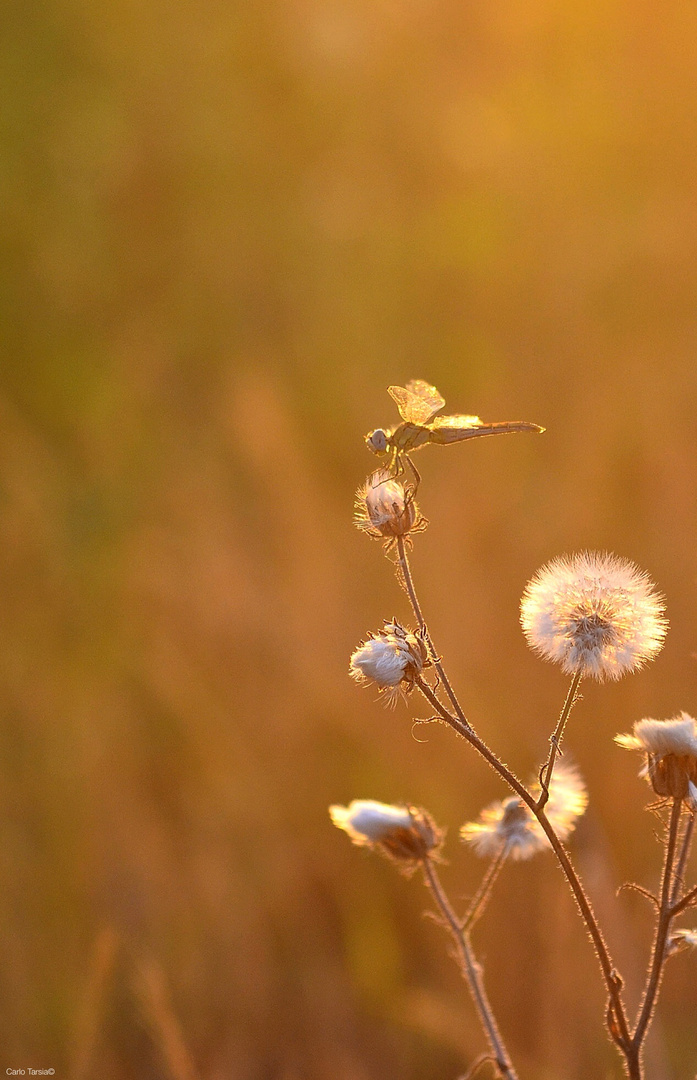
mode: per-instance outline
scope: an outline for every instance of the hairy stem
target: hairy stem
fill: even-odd
[[[472,728],[467,720],[443,667],[427,628],[414,586],[405,545],[404,538],[400,536],[397,539],[398,557],[405,588],[408,596],[423,639],[428,647],[434,667],[442,683],[443,687],[460,722],[468,728]]]
[[[695,823],[695,812],[690,810],[683,834],[680,851],[675,873],[671,895],[671,904],[675,904],[678,900],[679,894],[684,886],[684,879],[686,866],[690,851],[692,842]]]
[[[416,681],[420,690],[442,719],[469,742],[528,807],[539,823],[549,841],[575,899],[581,915],[591,937],[610,998],[612,1026],[611,1033],[614,1040],[626,1055],[630,1041],[629,1029],[621,993],[622,981],[616,970],[589,900],[567,853],[545,813],[525,786],[470,727],[466,727],[443,706],[427,682],[420,675]]]
[[[673,888],[673,868],[679,828],[682,803],[681,798],[674,798],[666,842],[661,891],[659,916],[647,978],[646,986],[636,1025],[631,1042],[633,1056],[638,1063],[640,1075],[643,1042],[654,1012],[656,997],[661,981],[665,959],[667,939],[674,913],[674,907],[671,903]]]
[[[422,864],[426,883],[436,903],[455,942],[460,968],[469,988],[480,1020],[484,1029],[500,1074],[507,1080],[518,1080],[517,1074],[513,1066],[497,1025],[483,982],[481,967],[477,961],[470,942],[468,933],[459,922],[445,893],[431,859],[426,857]]]
[[[561,742],[566,724],[572,709],[577,700],[577,692],[582,676],[580,668],[573,676],[557,725],[553,734],[550,738],[550,750],[547,760],[540,770],[539,776],[541,791],[537,806],[542,810],[549,799],[549,788],[557,755],[560,751]]]
[[[499,852],[491,861],[463,919],[461,925],[463,931],[469,931],[483,914],[495,882],[506,859],[508,852],[507,844],[503,843]]]
[[[672,912],[673,918],[688,907],[697,903],[697,886],[689,891],[681,900],[676,902],[672,908]]]
[[[470,743],[531,810],[549,840],[555,855],[575,899],[581,915],[592,940],[609,996],[609,1005],[607,1014],[608,1026],[612,1038],[624,1054],[629,1069],[630,1033],[621,991],[623,982],[615,967],[589,900],[567,853],[545,813],[525,786],[476,733],[466,719],[428,634],[411,573],[403,540],[398,538],[399,559],[407,592],[424,638],[432,652],[436,669],[455,711],[455,716],[445,708],[422,676],[417,677],[416,683],[426,698],[435,708],[439,716]]]

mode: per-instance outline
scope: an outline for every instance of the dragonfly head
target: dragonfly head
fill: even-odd
[[[387,433],[382,429],[375,429],[366,436],[365,440],[368,447],[371,451],[377,455],[383,454],[387,452],[388,444],[388,440]]]

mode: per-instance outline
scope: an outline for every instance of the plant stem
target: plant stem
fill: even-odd
[[[641,1076],[641,1059],[643,1042],[654,1012],[655,1002],[663,971],[667,938],[675,912],[671,902],[673,891],[673,866],[678,835],[682,803],[681,798],[673,798],[670,821],[666,843],[661,890],[661,904],[645,991],[635,1029],[631,1041],[632,1057],[636,1060],[637,1075]]]
[[[466,718],[444,669],[438,654],[428,631],[416,593],[403,537],[399,536],[397,540],[397,544],[399,564],[408,596],[423,639],[426,643],[431,655],[432,662],[458,718],[465,727],[472,728]]]
[[[426,857],[422,863],[426,883],[439,909],[456,944],[458,959],[463,976],[467,983],[500,1073],[507,1080],[518,1080],[517,1074],[512,1064],[497,1025],[484,987],[481,968],[477,961],[470,942],[468,933],[459,922],[445,893],[431,859]]]
[[[684,878],[685,870],[690,851],[695,823],[695,815],[694,811],[688,811],[689,815],[685,827],[682,840],[680,853],[675,873],[671,897],[671,904],[675,904],[678,900],[678,896],[684,885]]]
[[[675,903],[672,909],[672,915],[674,917],[687,908],[697,902],[697,886],[689,891],[681,900]]]
[[[466,727],[442,705],[427,682],[420,675],[415,682],[425,697],[443,719],[470,743],[528,807],[539,823],[550,843],[573,894],[582,917],[591,937],[606,985],[617,1030],[611,1032],[613,1039],[626,1055],[629,1046],[630,1035],[621,993],[622,981],[616,970],[589,900],[567,853],[542,808],[538,807],[537,802],[523,784],[470,727]]]
[[[573,676],[556,728],[550,739],[550,750],[547,760],[540,770],[540,782],[541,792],[538,802],[538,808],[543,809],[549,799],[549,788],[557,755],[560,751],[560,747],[566,723],[577,698],[577,692],[582,676],[580,668]]]
[[[609,996],[608,1025],[611,1036],[624,1055],[629,1069],[630,1033],[621,991],[623,982],[615,967],[589,900],[568,855],[544,811],[544,806],[540,807],[525,786],[476,733],[466,719],[428,635],[412,577],[402,538],[398,538],[399,559],[407,591],[417,620],[426,641],[433,654],[434,664],[457,715],[451,714],[441,703],[427,682],[420,675],[415,681],[426,698],[435,708],[439,716],[470,743],[531,810],[549,841],[575,899],[581,915],[592,940]]]
[[[461,925],[463,931],[469,931],[482,915],[488,901],[495,882],[506,859],[508,852],[507,844],[503,843],[499,852],[491,861],[463,919]]]

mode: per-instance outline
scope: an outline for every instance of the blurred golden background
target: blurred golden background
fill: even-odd
[[[410,613],[379,547],[351,527],[353,492],[374,464],[362,436],[397,417],[385,387],[417,376],[439,385],[450,411],[539,422],[547,433],[423,450],[420,504],[432,525],[416,542],[412,565],[428,622],[472,721],[523,777],[540,761],[567,687],[564,677],[528,652],[518,625],[518,601],[528,577],[552,556],[589,547],[633,558],[665,591],[672,628],[658,662],[613,687],[586,686],[566,743],[590,784],[591,805],[572,846],[635,1003],[652,932],[649,904],[616,886],[629,879],[655,888],[661,857],[636,759],[610,741],[640,717],[697,711],[697,426],[697,10],[694,3],[406,0],[250,0],[246,3],[6,0],[0,66],[3,107],[0,560],[3,692],[0,719],[0,1067],[50,1068],[75,1080],[432,1080],[460,1075],[485,1046],[441,929],[425,918],[426,890],[351,846],[330,824],[326,806],[358,797],[423,804],[450,832],[444,881],[460,904],[476,888],[483,866],[456,842],[457,826],[503,792],[495,777],[444,727],[411,730],[418,702],[389,713],[347,679],[348,654],[371,627]],[[601,1029],[605,1001],[595,959],[552,858],[506,868],[475,942],[509,1048],[526,1080],[620,1077],[620,1066]],[[697,1066],[695,955],[671,960],[651,1043],[651,1080],[689,1076]]]

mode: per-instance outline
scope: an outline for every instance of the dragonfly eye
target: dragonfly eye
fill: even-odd
[[[366,444],[371,451],[376,454],[381,454],[386,452],[387,448],[387,435],[383,429],[377,429],[366,435]]]

